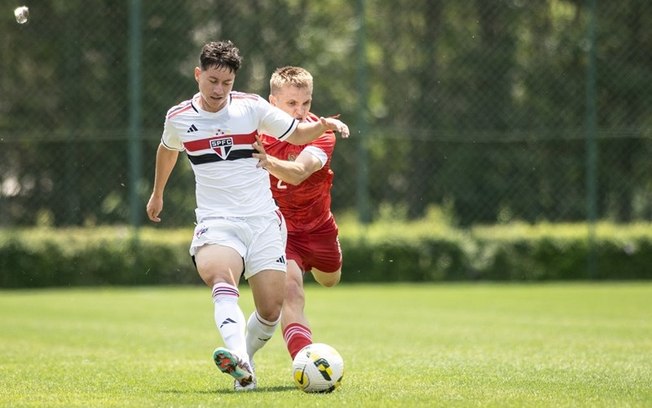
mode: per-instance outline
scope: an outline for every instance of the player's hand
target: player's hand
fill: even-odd
[[[350,134],[348,126],[343,122],[338,119],[340,115],[338,114],[328,117],[320,117],[320,121],[322,125],[326,127],[328,130],[332,130],[340,133],[342,138],[348,138]]]
[[[154,222],[160,222],[159,214],[160,214],[163,208],[163,201],[162,197],[157,197],[152,195],[149,200],[146,207],[146,212],[149,219]]]
[[[270,156],[268,156],[261,141],[259,136],[256,134],[256,142],[253,143],[252,146],[257,152],[252,154],[252,158],[258,159],[257,168],[261,168],[266,169],[270,162]]]

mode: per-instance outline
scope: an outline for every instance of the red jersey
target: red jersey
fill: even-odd
[[[297,186],[285,183],[270,174],[270,182],[273,196],[282,213],[286,220],[288,231],[308,231],[313,230],[332,218],[332,214],[330,209],[331,201],[330,191],[334,174],[330,167],[331,161],[336,139],[335,135],[332,131],[328,131],[307,145],[294,145],[265,135],[261,137],[264,147],[267,153],[279,159],[293,161],[308,145],[323,151],[327,157],[327,161],[321,169],[315,172]],[[315,115],[309,114],[306,121],[313,122],[319,120]]]

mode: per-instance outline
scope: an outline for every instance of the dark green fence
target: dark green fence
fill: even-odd
[[[192,74],[201,45],[208,40],[233,39],[246,58],[234,88],[267,96],[269,75],[277,67],[289,64],[306,66],[316,77],[313,110],[322,115],[341,113],[352,129],[352,138],[338,141],[333,166],[336,173],[333,204],[336,212],[357,211],[363,219],[372,219],[384,211],[405,218],[418,218],[432,206],[442,207],[460,225],[513,221],[581,221],[591,217],[623,222],[652,220],[652,2],[641,0],[610,2],[566,0],[425,1],[421,0],[296,1],[292,0],[174,1],[45,0],[32,4],[30,22],[18,25],[10,12],[15,5],[4,2],[0,27],[0,226],[137,224],[144,221],[144,208],[151,188],[155,153],[167,109],[197,91]],[[181,159],[167,188],[163,226],[189,226],[194,220],[194,182],[187,162]]]

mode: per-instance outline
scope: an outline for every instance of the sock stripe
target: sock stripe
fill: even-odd
[[[306,327],[297,323],[294,323],[287,326],[283,333],[284,340],[288,343],[294,338],[298,336],[308,338],[306,339],[311,339],[312,334],[310,330]]]
[[[280,320],[280,316],[276,321],[272,322],[266,320],[261,317],[260,316],[256,310],[254,313],[255,317],[258,321],[260,323],[263,325],[270,327],[276,326]]]
[[[239,298],[239,293],[238,289],[234,286],[226,283],[218,283],[213,286],[212,296],[214,300],[219,296],[223,296],[227,297],[229,296]]]
[[[283,336],[291,359],[294,359],[300,350],[312,343],[312,334],[309,328],[298,323],[293,323],[288,325],[283,332]]]

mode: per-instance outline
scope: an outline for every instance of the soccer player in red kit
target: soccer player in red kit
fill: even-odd
[[[288,233],[287,237],[286,256],[288,262],[285,299],[281,316],[281,327],[288,351],[292,359],[305,346],[312,343],[312,332],[304,312],[305,298],[303,283],[303,273],[310,271],[317,282],[326,287],[332,287],[341,280],[342,254],[338,237],[338,227],[330,208],[333,173],[330,167],[331,159],[336,139],[333,131],[327,131],[314,141],[304,145],[294,145],[263,135],[255,145],[258,152],[253,155],[260,160],[258,166],[266,169],[270,174],[270,182],[274,198],[286,220]],[[320,119],[310,112],[314,79],[307,70],[299,67],[287,66],[276,70],[270,78],[270,103],[288,113],[301,122],[314,122]]]

